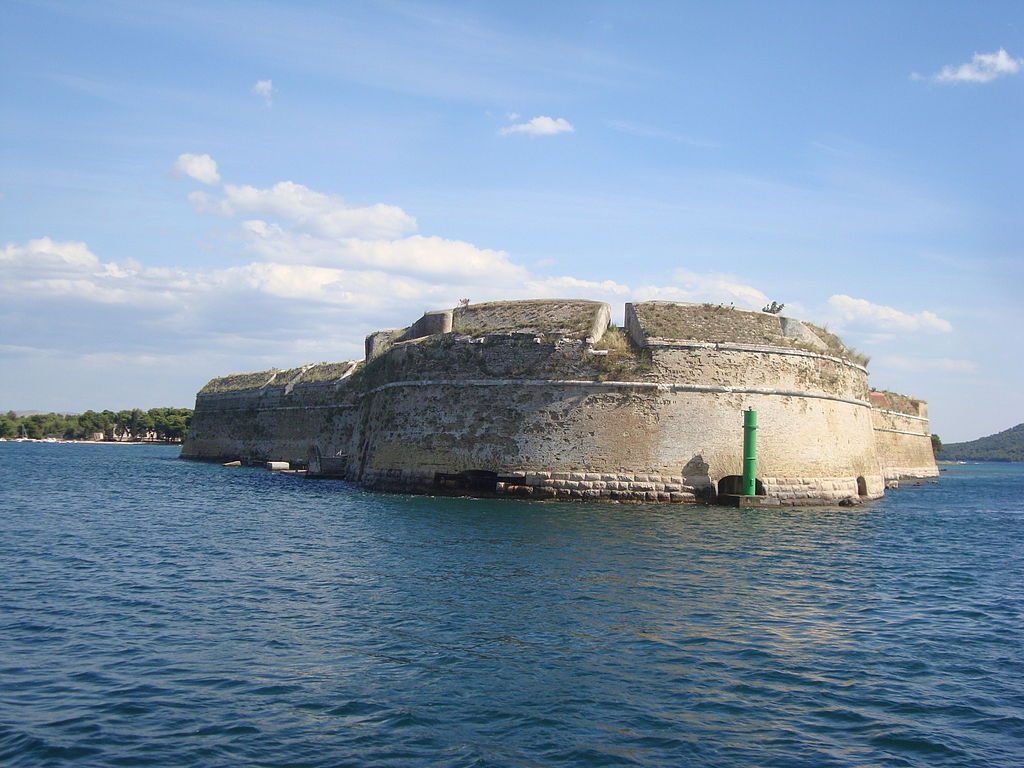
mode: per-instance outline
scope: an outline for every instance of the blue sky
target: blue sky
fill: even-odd
[[[650,298],[721,302],[758,309],[767,299],[784,301],[790,314],[826,324],[871,357],[872,384],[928,399],[934,428],[945,440],[970,439],[1024,421],[1024,366],[1012,343],[1023,322],[1024,6],[1018,3],[369,3],[7,2],[0,40],[0,408],[50,410],[190,404],[203,382],[225,372],[358,357],[367,331],[406,324],[423,311],[470,299],[575,296],[608,300],[621,318],[623,302]]]

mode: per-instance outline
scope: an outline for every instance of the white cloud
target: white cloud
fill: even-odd
[[[685,270],[679,270],[673,275],[677,284],[665,286],[642,286],[635,291],[637,300],[659,300],[689,302],[732,303],[744,308],[759,309],[770,301],[769,297],[757,288],[741,282],[731,275],[711,273],[703,274]]]
[[[546,116],[537,116],[526,122],[507,126],[500,130],[500,135],[505,136],[516,134],[524,134],[534,136],[556,135],[562,133],[570,133],[575,131],[574,126],[564,118],[553,118]]]
[[[163,268],[147,268],[131,259],[121,262],[102,262],[84,243],[72,241],[60,242],[44,236],[21,245],[9,243],[0,250],[0,296],[6,295],[9,300],[36,298],[64,298],[104,304],[149,305],[175,301],[175,297],[181,290],[190,288],[193,279],[184,272]]]
[[[184,153],[179,155],[174,165],[175,173],[184,174],[204,184],[210,185],[217,184],[220,180],[217,164],[209,154],[199,155]]]
[[[463,295],[478,301],[539,297],[588,298],[609,301],[618,316],[625,301],[651,299],[723,303],[759,310],[770,297],[732,275],[678,270],[667,283],[638,286],[587,277],[536,274],[505,252],[439,236],[416,233],[416,219],[393,205],[351,206],[339,196],[316,191],[290,181],[263,188],[225,183],[222,192],[193,191],[189,196],[198,210],[235,218],[237,238],[249,260],[229,267],[177,269],[147,266],[135,260],[104,261],[81,242],[40,239],[0,247],[0,307],[6,308],[5,345],[11,350],[27,347],[54,350],[68,358],[89,355],[153,356],[169,349],[207,359],[222,353],[255,368],[300,361],[358,356],[361,335],[378,328],[404,326],[426,310],[454,306]],[[948,323],[931,313],[910,314],[837,295],[828,302],[832,311],[866,325],[948,330]],[[207,155],[209,170],[217,166]]]
[[[363,207],[351,207],[340,197],[317,192],[295,182],[285,181],[263,189],[245,185],[224,184],[224,198],[215,199],[203,194],[189,196],[197,208],[204,212],[215,212],[228,216],[243,214],[257,214],[285,222],[306,233],[331,238],[364,238],[369,239],[394,238],[417,230],[416,220],[398,206],[379,204]]]
[[[571,276],[556,276],[552,277],[533,277],[518,285],[510,287],[501,298],[580,298],[606,301],[611,305],[613,314],[617,312],[621,315],[621,308],[625,301],[629,299],[631,292],[630,287],[612,280],[592,280],[582,279]]]
[[[904,356],[878,356],[873,361],[874,367],[878,369],[917,373],[945,372],[950,373],[973,373],[977,371],[977,364],[972,360],[942,357],[938,358],[909,357]]]
[[[654,296],[679,300],[721,300],[751,292],[760,301],[761,293],[723,277],[681,273],[684,284],[637,289],[612,280],[593,280],[567,275],[535,276],[503,252],[478,248],[470,243],[416,235],[404,239],[341,242],[288,231],[277,225],[255,220],[241,223],[241,234],[257,261],[221,269],[176,269],[148,267],[134,261],[102,261],[84,243],[40,239],[0,248],[0,305],[13,309],[20,322],[8,330],[11,351],[26,346],[62,351],[64,355],[102,354],[153,355],[168,349],[206,355],[217,349],[248,357],[253,367],[287,363],[295,353],[294,340],[312,335],[321,341],[304,352],[312,360],[358,354],[358,340],[368,331],[407,324],[425,310],[454,306],[463,295],[478,301],[541,297],[588,298],[609,301],[618,315],[624,301]],[[321,330],[347,328],[344,334]],[[281,359],[265,359],[268,354],[281,355]]]
[[[258,80],[251,89],[253,93],[262,97],[267,108],[272,107],[274,89],[272,80]]]
[[[1003,76],[1013,75],[1019,73],[1024,65],[1024,58],[1012,58],[1005,49],[1001,48],[997,51],[992,53],[975,53],[970,62],[957,65],[947,65],[929,79],[944,84],[969,83],[987,83]],[[918,75],[915,79],[922,79]]]
[[[839,294],[831,296],[828,300],[828,307],[837,325],[905,332],[930,331],[949,332],[953,329],[950,323],[933,312],[926,310],[912,314],[887,306],[872,303],[866,300]]]
[[[100,261],[89,249],[85,243],[73,241],[63,242],[55,241],[48,237],[31,240],[24,245],[8,244],[0,252],[0,265],[7,269],[14,268],[23,268],[34,271],[41,278],[49,274],[61,274],[82,269],[93,270],[100,268]]]
[[[252,253],[261,260],[326,266],[381,270],[392,274],[415,275],[456,282],[477,279],[516,281],[525,278],[525,269],[512,263],[505,252],[478,248],[468,242],[416,235],[399,239],[330,239],[287,230],[277,225],[260,220],[250,220],[242,223],[243,238]]]

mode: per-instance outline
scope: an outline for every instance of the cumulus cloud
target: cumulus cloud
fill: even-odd
[[[415,219],[397,206],[381,204],[362,207],[351,206],[339,196],[321,193],[290,181],[282,181],[268,188],[259,188],[247,185],[224,184],[224,197],[216,198],[203,193],[194,193],[189,197],[198,210],[229,216],[256,214],[287,223],[306,233],[331,238],[363,238],[367,239],[396,238],[416,230],[417,224]]]
[[[251,89],[253,93],[262,97],[267,108],[272,107],[274,89],[272,80],[258,80]]]
[[[828,307],[837,324],[868,329],[877,329],[904,332],[932,331],[949,332],[953,329],[950,323],[933,312],[926,310],[916,313],[909,313],[887,306],[873,303],[866,300],[838,293],[828,298]]]
[[[525,276],[525,270],[511,262],[505,252],[479,248],[467,242],[432,236],[414,235],[399,239],[330,239],[292,231],[262,220],[249,220],[242,223],[241,231],[251,253],[262,260],[341,267],[382,270],[389,273],[415,275],[453,281],[472,279],[519,280]]]
[[[243,356],[255,367],[295,360],[297,340],[306,339],[306,359],[337,359],[359,355],[359,338],[368,331],[407,324],[424,310],[455,306],[460,297],[469,296],[475,301],[542,297],[589,298],[609,301],[618,312],[624,301],[653,295],[674,300],[726,300],[726,294],[714,294],[714,285],[730,287],[726,279],[715,275],[702,282],[699,275],[683,272],[688,284],[636,289],[617,281],[584,279],[569,275],[542,276],[533,274],[501,252],[481,249],[469,243],[416,235],[395,241],[353,241],[343,259],[327,257],[330,242],[262,222],[242,223],[243,240],[250,239],[254,262],[224,268],[178,269],[147,267],[135,261],[103,261],[82,242],[63,242],[45,238],[0,248],[0,305],[16,311],[17,327],[7,327],[11,350],[25,346],[62,351],[66,355],[99,354],[153,355],[173,348],[178,355],[190,350],[205,355],[216,349]]]
[[[213,158],[208,154],[199,155],[184,153],[178,156],[173,168],[174,172],[188,176],[204,184],[211,185],[219,183],[220,179],[217,164]]]
[[[75,296],[106,303],[124,302],[128,297],[122,282],[128,271],[123,266],[113,263],[103,263],[89,249],[85,243],[72,241],[61,242],[45,237],[31,240],[22,245],[8,243],[0,252],[0,272],[5,278],[0,284],[0,295],[25,297],[32,296]]]
[[[227,183],[218,191],[193,191],[189,196],[199,211],[231,218],[247,261],[226,267],[174,268],[149,266],[136,259],[105,260],[84,243],[43,238],[0,246],[0,313],[4,318],[6,355],[30,348],[66,357],[127,355],[127,359],[172,353],[187,363],[189,354],[209,360],[211,355],[253,367],[359,356],[361,335],[377,328],[405,325],[426,310],[455,306],[462,296],[477,301],[537,297],[590,298],[608,301],[620,313],[624,301],[656,298],[679,301],[735,302],[740,307],[760,308],[769,298],[758,289],[729,275],[679,271],[663,284],[634,286],[616,281],[534,272],[503,251],[417,231],[416,219],[397,206],[383,204],[353,206],[337,195],[316,191],[295,182],[284,181],[265,188]],[[210,157],[205,165],[182,163],[182,169],[217,169]],[[203,371],[199,378],[225,370],[219,367]]]
[[[975,53],[970,61],[957,65],[946,65],[940,71],[929,78],[933,81],[944,84],[973,83],[988,83],[1000,77],[1018,74],[1024,65],[1024,58],[1012,58],[1005,49],[1001,48],[992,53]],[[915,79],[923,79],[916,75]]]
[[[769,302],[768,296],[755,287],[744,283],[731,275],[712,273],[703,274],[685,270],[679,270],[674,273],[674,284],[659,286],[650,285],[638,288],[636,292],[637,299],[691,302],[732,303],[742,308],[759,309]]]
[[[535,136],[541,136],[554,135],[562,133],[571,133],[575,131],[574,126],[565,118],[554,118],[547,116],[537,116],[528,121],[507,126],[500,129],[500,135],[505,136],[520,134]]]

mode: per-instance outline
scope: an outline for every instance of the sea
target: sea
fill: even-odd
[[[938,482],[906,483],[880,501],[853,508],[743,510],[683,505],[596,505],[380,495],[339,482],[181,461],[177,447],[0,443],[0,766],[42,766],[1024,766],[1024,465],[974,464],[946,466]]]

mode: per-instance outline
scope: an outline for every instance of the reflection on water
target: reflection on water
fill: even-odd
[[[1024,753],[1021,565],[1024,558],[1024,473],[1019,466],[957,466],[939,482],[897,491],[881,502],[856,509],[783,510],[571,505],[373,495],[336,483],[181,462],[164,447],[0,445],[0,482],[5,498],[0,534],[0,763],[7,765],[686,765],[1016,765]]]

